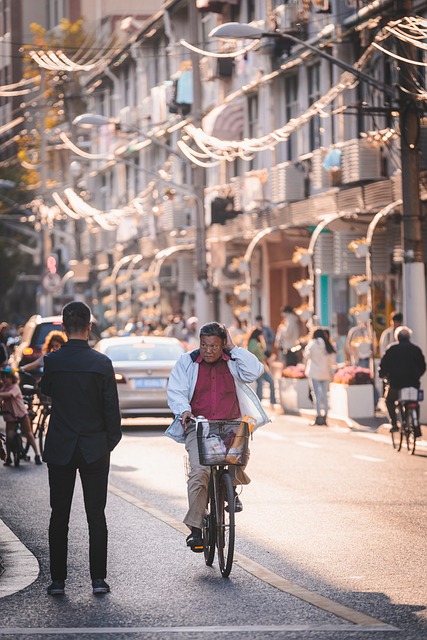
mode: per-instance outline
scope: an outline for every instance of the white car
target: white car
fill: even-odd
[[[107,355],[112,361],[117,382],[120,410],[123,418],[149,416],[170,416],[171,412],[167,403],[167,384],[170,373],[177,360],[186,351],[181,343],[174,338],[151,336],[131,336],[129,337],[117,337],[102,339],[96,344],[95,349]]]

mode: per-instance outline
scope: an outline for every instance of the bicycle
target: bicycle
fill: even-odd
[[[19,466],[21,460],[29,461],[31,459],[28,455],[23,442],[22,433],[21,427],[22,427],[20,419],[14,416],[14,421],[16,421],[16,425],[12,439],[9,443],[9,451],[12,457],[13,463],[15,467]],[[13,415],[9,412],[5,412],[1,411],[2,416],[6,414]]]
[[[229,466],[241,466],[246,465],[249,457],[248,443],[249,439],[249,426],[247,422],[239,421],[212,421],[205,420],[197,422],[197,434],[200,464],[210,467],[211,471],[208,489],[208,503],[202,529],[204,558],[207,566],[212,566],[215,555],[215,547],[217,551],[219,567],[223,577],[228,577],[231,571],[234,557],[235,535],[235,512],[234,508],[235,494],[232,479],[229,472]]]
[[[421,434],[419,420],[419,402],[423,400],[424,395],[423,390],[412,387],[407,387],[399,390],[399,397],[397,401],[397,421],[398,431],[391,432],[392,442],[393,448],[399,452],[402,448],[403,440],[405,439],[408,453],[413,456],[416,446],[416,440]]]
[[[24,401],[27,406],[28,412],[32,426],[34,437],[38,439],[40,454],[42,457],[44,448],[44,442],[49,423],[51,411],[51,402],[50,398],[42,394],[40,390],[40,377],[29,372],[21,371],[21,389]],[[25,452],[28,452],[30,446],[27,440],[25,447]]]

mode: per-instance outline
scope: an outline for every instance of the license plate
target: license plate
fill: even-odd
[[[142,388],[147,389],[162,389],[166,387],[166,378],[134,378],[134,384],[135,388],[140,389]]]

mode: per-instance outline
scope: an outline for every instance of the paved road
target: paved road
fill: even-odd
[[[21,469],[0,468],[1,504],[0,552],[7,568],[0,580],[0,636],[16,638],[118,638],[235,638],[260,639],[297,638],[422,640],[427,637],[426,542],[425,538],[427,450],[424,444],[416,456],[393,452],[387,437],[338,427],[310,428],[304,418],[276,416],[271,424],[255,433],[249,470],[254,482],[243,491],[244,512],[238,515],[238,555],[230,579],[222,579],[217,567],[207,568],[200,555],[192,554],[185,546],[185,529],[181,522],[186,507],[183,447],[163,437],[161,428],[126,428],[124,440],[113,454],[108,511],[110,538],[109,577],[112,593],[96,599],[91,592],[87,564],[87,537],[80,488],[76,493],[70,537],[69,579],[65,598],[49,598],[45,593],[48,577],[47,525],[49,516],[46,468],[27,464]]]

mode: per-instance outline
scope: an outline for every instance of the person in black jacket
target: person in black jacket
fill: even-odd
[[[380,378],[387,378],[387,384],[385,392],[386,405],[389,413],[392,426],[391,431],[397,431],[396,402],[399,397],[399,390],[406,387],[420,388],[420,379],[426,370],[426,363],[422,350],[411,342],[412,330],[405,326],[400,326],[395,331],[394,335],[396,342],[391,344],[386,350],[380,362],[379,373]]]
[[[106,356],[90,348],[88,344],[88,337],[91,326],[91,309],[82,302],[71,302],[64,307],[62,315],[63,328],[69,340],[60,348],[46,355],[44,361],[44,372],[41,383],[41,392],[52,398],[52,411],[42,459],[48,464],[51,510],[49,533],[51,583],[48,588],[49,595],[64,595],[67,564],[68,527],[77,468],[80,472],[89,531],[89,552],[90,572],[94,594],[107,593],[110,589],[106,582],[107,542],[107,528],[105,514],[110,453],[121,439],[121,420],[115,376],[111,360]]]

